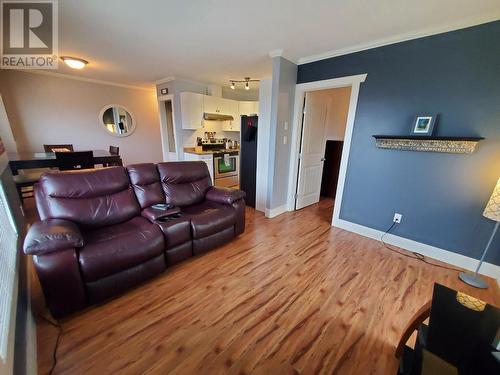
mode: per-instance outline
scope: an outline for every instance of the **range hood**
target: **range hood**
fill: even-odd
[[[204,120],[209,121],[232,121],[234,120],[233,116],[216,113],[210,113],[204,112],[203,117]]]

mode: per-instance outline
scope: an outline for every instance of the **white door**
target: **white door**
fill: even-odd
[[[319,202],[324,159],[325,145],[325,127],[327,111],[327,102],[321,95],[310,95],[306,92],[303,120],[301,147],[299,165],[299,171],[296,204],[296,210],[310,205]]]

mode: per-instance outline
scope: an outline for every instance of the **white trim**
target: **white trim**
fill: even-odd
[[[176,153],[179,146],[177,136],[178,136],[175,125],[176,121],[176,118],[174,106],[174,95],[172,94],[166,95],[158,96],[158,110],[160,126],[160,133],[161,137],[162,151],[163,161],[167,161],[171,160],[170,155],[172,153],[169,149],[168,144],[168,135],[166,129],[166,112],[164,107],[163,102],[167,101],[171,101],[172,111],[172,116],[174,136],[174,140],[176,148]]]
[[[265,216],[268,218],[273,218],[287,211],[287,205],[285,204],[286,205],[279,206],[275,208],[271,209],[267,208],[265,210]]]
[[[154,84],[157,85],[170,82],[176,80],[176,77],[174,76],[167,76],[169,77],[165,77],[158,80],[154,81]]]
[[[271,51],[268,54],[270,58],[281,57],[283,56],[284,49],[276,49]]]
[[[298,158],[300,146],[299,141],[300,137],[302,113],[302,105],[306,92],[335,88],[351,86],[351,94],[349,106],[340,168],[334,208],[334,213],[332,222],[339,217],[342,201],[345,178],[350,150],[360,84],[366,80],[367,74],[356,75],[325,80],[310,82],[296,85],[293,123],[292,132],[291,154],[290,158],[287,207],[288,211],[293,211],[295,207],[295,199],[297,188]]]
[[[363,43],[348,47],[334,50],[309,56],[298,58],[298,64],[300,65],[334,57],[345,55],[370,49],[407,41],[420,38],[466,28],[486,23],[496,21],[500,18],[500,11],[490,13],[486,16],[476,17],[470,18],[466,20],[457,21],[443,26],[429,28],[379,39],[367,43]]]
[[[478,264],[479,260],[462,255],[456,253],[392,234],[387,234],[384,238],[384,242],[397,247],[410,251],[414,251],[420,253],[425,256],[450,264],[454,266],[463,268],[467,270],[474,271]],[[341,219],[335,219],[333,225],[339,228],[362,235],[363,236],[377,240],[380,240],[384,232]],[[495,265],[490,263],[484,262],[480,271],[481,274],[495,278],[499,283],[500,277],[500,266]]]
[[[285,54],[283,49],[277,49],[269,52],[268,54],[271,59],[277,57],[281,57],[297,65],[298,65],[298,61],[286,55]]]
[[[86,82],[92,83],[112,86],[130,89],[133,89],[147,91],[152,91],[156,89],[153,86],[149,87],[137,86],[125,84],[118,83],[109,81],[95,79],[83,77],[60,73],[44,71],[42,70],[16,70],[21,72],[28,73],[43,75],[51,76],[64,79],[69,79]]]
[[[31,262],[26,262],[27,292],[27,302],[26,325],[26,375],[37,375],[37,328],[34,316],[33,315],[32,301],[33,287],[33,277],[34,273],[32,268],[34,264]]]
[[[207,90],[208,86],[213,85],[220,86],[220,84],[197,81],[192,79],[180,77],[178,76],[170,76],[163,78],[153,82],[157,86],[166,83],[174,81],[179,81],[186,82],[202,86],[206,86],[206,93],[203,95],[207,95]]]

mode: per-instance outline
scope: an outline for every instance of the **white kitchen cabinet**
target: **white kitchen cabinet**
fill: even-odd
[[[259,102],[257,101],[243,101],[239,102],[239,109],[240,115],[253,115],[257,114],[258,116],[259,106]]]
[[[181,114],[182,128],[185,129],[195,130],[203,127],[204,95],[196,93],[188,92],[180,92]]]
[[[184,160],[187,161],[202,161],[206,163],[209,171],[212,182],[213,185],[214,183],[214,171],[213,154],[195,154],[184,152]]]
[[[210,96],[204,95],[203,98],[203,102],[204,112],[208,113],[217,114],[228,114],[224,112],[227,112],[226,107],[227,105],[224,99],[220,97]]]
[[[239,111],[239,101],[229,100],[225,99],[227,100],[228,113],[225,113],[232,116],[234,120],[230,121],[224,121],[222,127],[224,131],[240,131],[241,129],[241,119]]]

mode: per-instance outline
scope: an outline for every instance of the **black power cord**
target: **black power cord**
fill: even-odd
[[[418,260],[422,262],[439,268],[460,272],[464,271],[463,270],[438,264],[428,261],[424,255],[418,252],[413,251],[409,254],[404,253],[390,246],[384,241],[384,237],[392,230],[397,223],[394,221],[388,229],[384,233],[381,237],[380,240],[383,246],[387,249],[398,254],[409,258]]]
[[[52,356],[53,358],[53,362],[51,368],[49,372],[49,375],[53,375],[52,374],[57,364],[57,352],[61,336],[62,336],[63,330],[61,325],[51,319],[48,318],[41,314],[38,316],[47,322],[51,325],[57,328],[58,328],[58,332],[56,342],[54,347]]]

